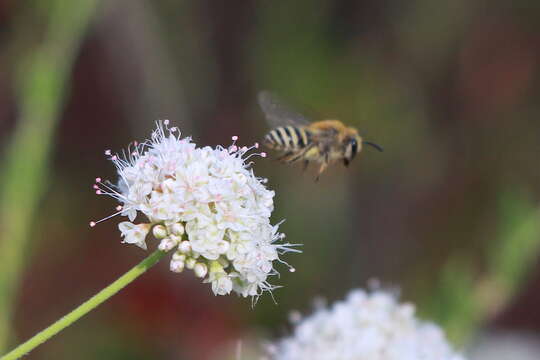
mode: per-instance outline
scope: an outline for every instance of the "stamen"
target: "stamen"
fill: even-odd
[[[108,216],[97,221],[94,221],[90,222],[90,226],[93,227],[97,224],[107,220],[120,214],[121,214],[121,211],[119,211],[115,213]]]
[[[258,149],[260,144],[256,143],[250,147],[245,147],[245,145],[242,149],[242,150],[244,153],[254,149]]]
[[[231,138],[233,141],[232,145],[229,147],[229,151],[230,153],[234,152],[238,150],[238,147],[236,145],[237,139],[238,141],[238,136],[234,135],[236,136],[232,136]]]
[[[267,157],[265,152],[260,152],[262,153],[252,153],[245,157],[244,160],[245,161],[246,161],[252,157],[255,156],[259,156],[263,158]]]
[[[105,150],[104,154],[105,152],[105,155],[110,156],[111,154],[111,150],[107,149],[109,150]]]
[[[99,177],[98,177],[95,179],[96,183],[99,183],[103,180]]]
[[[288,267],[290,272],[295,272],[296,270],[295,268],[290,265],[286,262],[282,260],[279,258],[278,257],[277,261],[283,264]]]

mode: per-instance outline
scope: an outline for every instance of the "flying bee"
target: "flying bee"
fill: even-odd
[[[281,152],[282,156],[278,159],[289,164],[302,160],[306,169],[310,162],[320,163],[320,165],[316,179],[317,180],[330,164],[337,161],[343,161],[344,166],[348,166],[353,159],[362,149],[363,144],[371,146],[380,151],[384,151],[379,145],[363,140],[354,127],[348,127],[338,120],[325,120],[313,122],[301,114],[295,112],[286,107],[270,92],[262,91],[258,97],[259,103],[272,129],[264,138],[263,143],[267,147]]]

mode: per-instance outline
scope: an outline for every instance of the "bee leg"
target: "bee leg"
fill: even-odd
[[[324,163],[322,163],[318,171],[317,177],[316,177],[315,181],[318,182],[321,174],[324,172],[328,165],[327,161],[326,163],[325,161]]]
[[[308,160],[304,160],[303,167],[303,168],[304,173],[307,169],[309,164],[309,161]]]
[[[298,152],[295,154],[292,152],[289,153],[291,154],[289,158],[284,160],[289,164],[291,164],[303,158],[308,150],[312,148],[311,147],[307,147],[305,148],[299,152]]]
[[[285,160],[288,164],[291,164],[299,160],[304,156],[304,152],[301,152],[301,153],[294,155],[290,156],[289,158]]]
[[[277,161],[283,161],[288,162],[287,158],[288,158],[292,155],[294,154],[292,152],[288,152],[284,154],[278,158],[277,157]]]

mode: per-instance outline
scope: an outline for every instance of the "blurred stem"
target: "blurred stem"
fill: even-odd
[[[516,186],[510,190],[501,192],[497,225],[498,233],[486,246],[485,251],[487,258],[483,273],[478,273],[477,259],[470,255],[461,253],[451,258],[444,268],[439,280],[439,286],[430,293],[425,307],[430,318],[437,319],[440,324],[444,326],[451,340],[463,346],[479,328],[482,324],[487,322],[501,312],[519,290],[538,257],[540,249],[540,209],[531,201],[532,197],[527,192],[514,190],[520,188]]]
[[[108,299],[141,275],[148,269],[157,263],[166,253],[157,249],[145,259],[122,276],[71,312],[42,331],[1,358],[0,360],[11,360],[20,358],[61,331]]]
[[[2,267],[0,274],[0,352],[5,350],[9,337],[14,335],[10,325],[13,313],[13,304],[23,263],[23,255],[26,251],[31,231],[35,230],[33,222],[37,206],[47,184],[50,151],[55,127],[66,99],[67,83],[84,34],[97,6],[98,0],[88,0],[69,2],[58,0],[44,2],[35,2],[27,23],[15,24],[21,28],[32,27],[38,17],[45,17],[45,32],[39,45],[34,46],[25,54],[18,56],[15,81],[17,104],[19,111],[19,116],[12,140],[7,148],[2,172],[2,186],[0,190],[0,224],[3,239],[0,243],[0,263]]]

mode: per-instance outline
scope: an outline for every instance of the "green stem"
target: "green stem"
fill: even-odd
[[[150,255],[130,270],[108,286],[95,295],[72,311],[13,350],[7,354],[3,356],[0,360],[11,360],[20,358],[61,331],[108,299],[130,283],[159,261],[166,253],[157,249]]]

